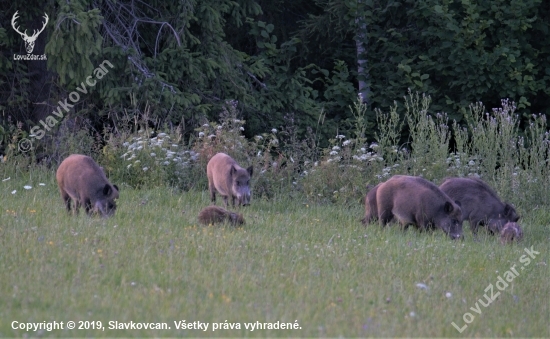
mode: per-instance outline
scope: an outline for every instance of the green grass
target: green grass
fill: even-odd
[[[31,170],[0,183],[1,210],[0,247],[0,337],[21,337],[25,331],[12,329],[12,322],[101,321],[106,330],[63,330],[32,332],[28,336],[67,337],[336,337],[374,336],[378,337],[427,336],[462,337],[549,337],[550,297],[549,260],[550,214],[547,210],[523,211],[524,242],[508,246],[501,245],[497,238],[483,233],[476,242],[465,224],[465,242],[452,242],[442,232],[420,233],[413,229],[403,231],[396,227],[362,226],[363,206],[315,205],[278,195],[269,201],[253,199],[251,206],[242,209],[247,223],[244,228],[198,226],[197,213],[210,202],[207,192],[178,192],[167,189],[133,190],[123,186],[116,216],[109,219],[69,216],[64,209],[52,171]],[[481,308],[481,316],[469,309],[483,296],[485,288],[515,264],[519,274],[490,306]],[[108,321],[166,322],[171,330],[108,330]],[[244,324],[250,322],[296,322],[302,328],[294,330],[246,330]],[[174,321],[211,323],[208,330],[177,330]],[[526,246],[540,252],[527,266],[519,262]],[[476,316],[462,334],[450,324],[464,325],[463,316],[467,311]],[[241,329],[212,331],[212,322],[240,324]],[[427,290],[416,285],[425,283]]]

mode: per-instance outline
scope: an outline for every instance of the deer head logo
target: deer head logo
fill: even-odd
[[[42,28],[37,32],[36,30],[33,31],[33,35],[29,37],[26,33],[26,29],[24,32],[19,31],[19,27],[16,27],[16,21],[18,18],[18,11],[16,11],[13,17],[11,22],[12,26],[16,32],[20,34],[23,39],[25,43],[25,47],[27,51],[28,54],[31,54],[34,48],[35,44],[35,42],[38,36],[45,28],[47,24],[49,19],[47,14],[46,13],[44,17],[45,21]]]

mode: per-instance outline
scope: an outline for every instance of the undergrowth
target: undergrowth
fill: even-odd
[[[375,140],[366,140],[367,129],[375,123],[367,120],[367,107],[359,100],[349,107],[356,121],[350,129],[329,139],[329,148],[319,148],[315,130],[309,130],[305,139],[298,139],[293,115],[285,116],[286,125],[246,139],[244,135],[246,122],[241,116],[235,101],[227,101],[217,121],[203,120],[187,140],[180,129],[151,125],[146,106],[140,120],[127,119],[127,124],[100,133],[84,124],[78,133],[71,133],[63,123],[58,131],[64,138],[50,150],[53,167],[72,152],[92,155],[103,166],[111,180],[134,188],[170,186],[182,190],[207,189],[206,164],[213,155],[219,152],[228,153],[243,167],[254,166],[252,195],[269,199],[279,195],[304,197],[312,202],[354,204],[363,198],[369,186],[386,180],[394,174],[418,175],[438,183],[447,176],[473,176],[482,178],[495,188],[502,197],[520,206],[547,205],[550,168],[548,161],[550,143],[545,115],[532,115],[529,125],[520,132],[517,108],[510,100],[502,100],[501,107],[489,111],[480,103],[474,103],[464,110],[467,124],[461,125],[448,119],[447,114],[430,111],[431,97],[410,92],[404,98],[404,110],[400,111],[397,101],[386,113],[377,109]],[[18,152],[17,145],[24,133],[16,125],[9,135],[3,135],[4,153],[1,170],[7,173],[29,167],[42,158],[35,149],[28,153]],[[400,139],[406,129],[410,133],[407,140]]]

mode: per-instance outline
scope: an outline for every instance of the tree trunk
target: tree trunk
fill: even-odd
[[[362,103],[368,104],[370,92],[370,88],[368,83],[367,58],[367,23],[365,13],[366,10],[364,0],[357,0],[356,25],[356,37],[355,35],[357,54],[358,80],[358,95],[360,98]]]

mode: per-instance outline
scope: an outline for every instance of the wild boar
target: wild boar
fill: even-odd
[[[68,211],[71,212],[71,198],[74,203],[74,212],[78,213],[80,206],[84,206],[87,214],[99,213],[103,216],[110,216],[114,214],[116,210],[116,200],[119,196],[119,190],[117,186],[110,183],[101,167],[99,167],[93,159],[87,156],[78,154],[73,154],[66,158],[60,165],[56,173],[56,177],[62,198],[66,205]]]
[[[520,219],[514,207],[508,203],[502,202],[492,188],[482,180],[475,178],[446,178],[439,187],[444,192],[452,199],[461,203],[462,215],[461,221],[468,220],[473,233],[477,235],[478,226],[485,225],[490,233],[499,233],[503,225],[508,222],[516,222]]]
[[[462,231],[461,210],[460,206],[439,189],[436,185],[429,181],[420,177],[397,175],[384,182],[379,185],[376,194],[376,201],[379,220],[380,225],[384,225],[395,219],[404,227],[413,224],[422,230],[437,228],[442,230],[453,239],[457,239],[462,238]]]
[[[253,167],[251,166],[246,169],[239,166],[233,158],[223,153],[218,153],[210,159],[207,165],[207,174],[209,185],[209,189],[212,203],[215,204],[217,191],[223,197],[226,209],[228,205],[228,199],[231,198],[232,206],[235,206],[235,199],[241,205],[249,205],[251,197],[250,190],[250,179],[253,173]]]
[[[365,215],[362,221],[363,225],[366,225],[373,221],[378,219],[378,213],[376,200],[376,196],[378,188],[381,185],[379,184],[370,189],[365,198]]]
[[[503,226],[501,231],[500,232],[500,240],[502,244],[512,243],[514,240],[517,242],[521,241],[523,237],[523,232],[519,224],[518,224],[514,222],[508,222]]]
[[[242,214],[233,213],[223,208],[216,206],[209,206],[200,211],[198,218],[200,223],[207,225],[211,224],[228,222],[235,226],[239,225],[243,225],[245,222]]]

